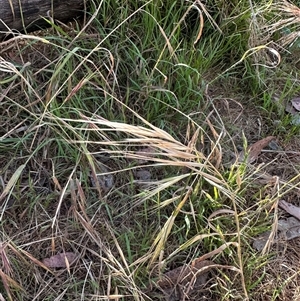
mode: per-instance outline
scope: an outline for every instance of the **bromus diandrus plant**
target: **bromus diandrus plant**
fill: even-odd
[[[165,292],[154,291],[164,272],[186,265],[191,266],[198,260],[212,260],[214,265],[208,277],[205,292],[188,290],[192,299],[208,298],[212,300],[259,299],[265,292],[264,283],[272,274],[268,265],[273,255],[270,243],[261,255],[252,248],[252,238],[269,229],[274,233],[278,217],[277,200],[298,190],[298,177],[294,175],[287,179],[274,178],[269,174],[273,163],[252,165],[233,159],[247,145],[270,133],[265,129],[256,130],[250,120],[239,123],[259,100],[252,98],[277,89],[277,84],[271,85],[268,76],[281,73],[284,80],[287,73],[278,66],[270,66],[263,58],[271,51],[279,63],[279,49],[267,40],[278,28],[276,22],[258,36],[262,23],[271,14],[269,2],[253,4],[250,0],[227,4],[197,1],[144,1],[140,2],[94,1],[85,25],[74,24],[72,28],[53,24],[53,29],[41,37],[34,35],[19,35],[13,41],[23,39],[23,43],[11,53],[1,58],[1,127],[0,132],[1,188],[1,271],[2,287],[8,300],[85,300],[163,300]],[[52,269],[44,265],[44,259],[65,252],[77,254],[77,261],[71,265],[66,258],[65,269]],[[277,282],[269,293],[271,301],[286,293],[285,289],[297,275],[290,274],[283,287]],[[296,91],[294,77],[290,76],[284,90],[285,96]],[[279,7],[291,12],[291,5],[285,2]],[[258,104],[266,108],[269,120],[274,116],[267,106]],[[282,23],[280,29],[296,24]],[[273,126],[270,132],[281,132]],[[289,168],[291,175],[297,169]]]

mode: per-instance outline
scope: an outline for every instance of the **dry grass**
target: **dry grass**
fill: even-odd
[[[210,259],[212,266],[199,268],[199,275],[209,269],[206,280],[199,290],[192,289],[198,275],[172,285],[180,287],[175,300],[297,300],[298,296],[298,242],[280,242],[266,247],[261,254],[252,249],[253,238],[268,229],[275,231],[278,218],[284,214],[276,206],[281,197],[299,206],[299,171],[298,134],[291,143],[271,121],[279,117],[264,104],[254,107],[253,97],[243,91],[239,70],[244,65],[242,75],[255,77],[258,88],[264,80],[264,63],[249,68],[253,54],[270,49],[281,59],[280,49],[273,50],[267,41],[260,45],[254,34],[261,26],[256,20],[241,17],[258,8],[242,8],[234,19],[241,32],[250,24],[251,34],[236,47],[238,59],[228,65],[223,58],[233,52],[221,38],[206,40],[205,30],[212,30],[216,36],[229,31],[231,16],[220,27],[210,13],[210,7],[198,0],[179,9],[172,2],[163,19],[148,1],[138,9],[123,6],[121,19],[112,24],[113,14],[106,19],[108,32],[97,23],[102,4],[97,5],[94,13],[81,30],[70,29],[71,40],[49,31],[49,36],[21,35],[3,46],[8,47],[1,55],[0,171],[1,239],[0,300],[168,300],[165,291],[156,291],[164,273],[185,267],[194,272],[196,263]],[[282,150],[265,152],[252,164],[234,161],[231,157],[267,135],[276,135]],[[285,1],[273,8],[286,13],[287,19],[277,20],[263,29],[268,39],[283,28],[298,25],[298,8]],[[75,253],[77,259],[73,264],[66,259],[64,268],[46,266],[43,259],[67,252]],[[182,38],[181,28],[192,12],[196,12],[196,25],[193,37]],[[145,35],[145,45],[135,31],[142,25],[155,33],[156,40]],[[292,39],[285,36],[277,41],[286,47]],[[297,79],[291,76],[292,85],[286,88],[291,95]],[[282,61],[278,60],[278,65],[272,67],[276,73]],[[203,47],[200,51],[187,47]],[[266,92],[263,85],[260,97]],[[258,12],[263,15],[265,6]],[[218,48],[221,42],[225,50]],[[198,87],[201,79],[204,87]],[[243,41],[248,48],[243,50]],[[99,43],[98,35],[103,36]]]

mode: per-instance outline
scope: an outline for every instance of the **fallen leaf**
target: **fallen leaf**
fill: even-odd
[[[145,169],[141,169],[141,170],[136,171],[135,176],[137,180],[142,181],[150,181],[151,179],[151,172],[149,170]]]
[[[291,124],[294,125],[299,126],[300,124],[300,117],[299,113],[297,114],[296,114],[293,116],[292,117]]]
[[[278,221],[278,228],[281,230],[280,237],[284,239],[289,240],[299,237],[300,237],[300,221],[297,219],[293,217],[289,217],[289,218],[285,220],[283,219]]]
[[[282,231],[286,231],[293,227],[298,226],[300,225],[300,221],[297,219],[293,217],[290,217],[286,219],[282,219],[284,218],[278,220],[278,230]]]
[[[297,97],[291,100],[291,101],[286,103],[285,111],[291,114],[292,116],[292,118],[291,123],[294,125],[300,125],[300,114],[299,116],[300,108],[300,97]]]
[[[262,139],[249,146],[246,153],[247,153],[247,163],[252,163],[256,160],[257,160],[261,152],[265,147],[269,145],[269,143],[275,139],[277,138],[274,136],[269,136],[267,137]],[[245,157],[245,154],[243,150],[239,155],[239,157],[238,161],[240,162],[244,161]]]
[[[259,237],[254,238],[252,246],[254,246],[252,247],[258,251],[262,251],[267,243],[269,239],[271,232],[272,231],[267,231],[257,236]]]
[[[294,108],[290,102],[288,102],[285,107],[285,111],[288,113],[292,114],[293,115],[298,114],[297,110]]]
[[[93,175],[93,173],[90,174],[91,182],[93,187],[97,187],[97,185],[98,184],[102,191],[107,192],[114,186],[114,177],[103,164],[101,167],[101,173]],[[95,182],[95,175],[97,180],[98,183]]]
[[[283,209],[287,212],[295,217],[299,220],[300,220],[300,208],[287,202],[283,200],[280,200],[278,204],[279,207]]]
[[[295,110],[300,111],[300,97],[296,97],[295,99],[294,97],[291,101],[292,105]]]
[[[43,264],[49,268],[66,268],[72,264],[77,258],[77,256],[75,253],[71,252],[67,252],[63,253],[60,253],[58,254],[42,260]]]
[[[186,265],[180,266],[174,269],[169,271],[164,274],[162,279],[160,279],[157,283],[161,288],[165,288],[171,286],[179,284],[185,284],[189,282],[195,275],[200,269],[207,267],[214,264],[213,262],[208,260],[203,260],[205,261],[196,261],[196,262],[189,265]],[[204,273],[208,271],[207,270],[206,268],[203,273],[200,273],[195,276],[199,276]]]
[[[183,296],[187,296],[190,291],[204,285],[207,281],[209,270],[215,265],[213,261],[205,260],[201,261],[196,259],[191,264],[178,267],[165,273],[161,279],[157,281],[157,285],[161,290],[164,294],[167,300],[177,301],[178,300],[182,300]]]
[[[286,219],[279,219],[278,222],[277,232],[275,241],[278,240],[278,239],[286,241],[299,237],[300,237],[300,221],[294,217],[290,217]],[[253,248],[254,248],[259,251],[263,250],[270,237],[271,231],[266,231],[256,238],[254,239],[253,244]],[[271,242],[273,245],[274,241]]]
[[[97,179],[99,183],[101,188],[104,192],[108,192],[114,185],[114,178],[112,174],[98,174],[97,177]]]

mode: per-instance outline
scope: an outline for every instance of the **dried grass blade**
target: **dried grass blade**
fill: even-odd
[[[17,170],[14,173],[8,182],[6,186],[0,196],[0,201],[2,201],[7,195],[14,186],[18,180],[20,176],[26,165],[27,164],[22,164],[24,165],[19,166]]]
[[[10,294],[10,287],[12,287],[14,288],[22,291],[25,292],[21,285],[20,285],[14,280],[9,276],[2,271],[2,269],[0,269],[0,276],[2,280],[4,287],[5,285],[6,293]],[[11,297],[10,299],[12,300]]]
[[[193,5],[194,9],[195,7],[199,13],[200,25],[198,34],[194,42],[194,45],[197,44],[197,43],[200,39],[201,38],[204,26],[204,20],[202,12],[196,5]]]
[[[238,243],[234,242],[230,242],[226,243],[222,245],[218,248],[196,259],[196,261],[203,261],[210,258],[215,255],[219,254],[220,253],[230,246],[231,245],[235,245],[233,246],[238,247]]]
[[[19,250],[19,251],[31,260],[31,261],[44,269],[53,274],[49,268],[40,261],[31,255],[31,254],[24,250]]]
[[[206,238],[214,236],[218,236],[220,234],[218,233],[212,233],[210,234],[200,234],[195,236],[187,241],[183,244],[181,245],[165,259],[163,263],[169,260],[173,257],[180,252],[184,250],[196,242],[197,242]]]
[[[3,285],[6,293],[10,301],[14,301],[13,300],[10,290],[9,283],[8,285],[8,280],[9,276],[7,276],[0,268],[0,276],[2,280]]]
[[[192,192],[192,189],[189,189],[183,199],[178,205],[175,210],[172,214],[168,219],[160,232],[157,236],[151,248],[149,249],[155,249],[153,253],[152,257],[150,261],[150,265],[152,265],[159,255],[164,248],[166,242],[173,226],[175,220],[177,216],[181,209],[188,199]]]

